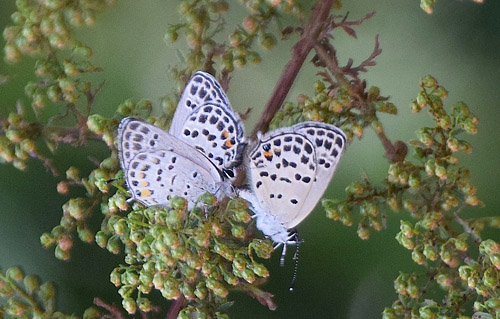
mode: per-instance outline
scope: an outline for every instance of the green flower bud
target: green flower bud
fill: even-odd
[[[436,164],[435,159],[429,159],[425,164],[425,170],[428,176],[430,176],[434,175],[436,167]]]
[[[130,314],[134,314],[136,312],[137,308],[137,306],[135,300],[132,299],[134,298],[127,297],[129,298],[124,298],[122,301],[122,305],[125,310]]]
[[[268,50],[272,49],[275,45],[276,44],[276,40],[274,36],[271,34],[267,33],[260,37],[260,44],[264,49]]]
[[[114,269],[113,270],[110,274],[110,282],[114,284],[116,288],[117,287],[120,287],[122,284],[120,271],[118,267]]]
[[[119,254],[120,252],[120,241],[118,237],[114,236],[112,236],[112,237],[108,239],[106,247],[106,249],[110,252],[114,254]]]
[[[249,51],[247,55],[247,60],[252,63],[257,64],[259,64],[261,62],[261,58],[259,54],[258,53],[253,51]]]
[[[400,228],[402,235],[408,238],[409,238],[413,237],[414,233],[413,230],[413,226],[410,222],[401,220],[400,223]]]
[[[239,272],[240,277],[242,278],[249,283],[253,283],[256,279],[255,275],[253,271],[247,268],[243,269]]]
[[[443,99],[447,98],[448,94],[448,93],[445,88],[441,86],[437,86],[433,93],[434,94],[438,97],[442,99]]]
[[[489,255],[489,258],[491,262],[496,268],[500,270],[500,255],[498,254],[492,254],[494,255]]]
[[[403,202],[403,207],[408,211],[412,213],[415,213],[417,210],[419,206],[418,203],[415,202],[410,200],[411,199],[405,199]]]
[[[436,319],[436,313],[434,313],[432,309],[425,306],[419,309],[419,313],[420,317],[418,318],[425,319]]]
[[[223,298],[227,297],[228,293],[229,293],[222,283],[211,278],[207,278],[206,281],[206,287],[213,291],[215,295],[219,296],[219,297]]]
[[[106,122],[104,118],[101,115],[97,114],[93,114],[88,117],[86,125],[90,131],[96,134],[103,134],[105,130]],[[63,91],[65,90],[62,87]]]
[[[244,18],[242,22],[243,29],[249,33],[250,34],[252,34],[258,29],[259,25],[259,24],[253,16],[248,16]]]
[[[55,257],[58,259],[66,261],[70,259],[70,255],[69,250],[66,250],[62,249],[58,244],[55,249]]]
[[[137,304],[140,310],[144,312],[148,312],[152,310],[152,306],[150,300],[146,298],[142,297],[137,299]]]
[[[424,92],[419,92],[416,99],[417,104],[422,108],[424,108],[428,103],[426,96]]]
[[[498,254],[500,251],[500,245],[496,242],[490,239],[488,239],[481,242],[479,248],[480,253],[483,254],[489,255]]]
[[[490,288],[494,288],[498,286],[499,284],[500,275],[497,269],[495,268],[488,268],[484,273],[483,277],[483,281],[486,286]]]
[[[194,293],[194,289],[186,283],[184,282],[182,282],[180,286],[180,290],[187,300],[192,300],[196,298],[195,294]]]
[[[245,236],[245,229],[243,226],[239,225],[233,225],[231,228],[231,232],[234,237],[239,238],[244,238]]]
[[[83,319],[97,319],[101,318],[101,315],[97,309],[93,307],[90,307],[85,310],[83,315]]]
[[[184,198],[177,196],[175,196],[171,198],[169,202],[170,202],[170,207],[175,210],[180,210],[185,211],[187,208],[187,202]]]
[[[394,309],[386,307],[383,312],[382,315],[382,319],[397,319],[399,318],[395,313]]]
[[[219,242],[215,242],[217,243],[214,246],[214,250],[215,252],[223,257],[228,260],[231,261],[234,259],[234,251],[224,244]]]
[[[178,31],[177,33],[178,28],[176,25],[172,25],[168,27],[165,33],[164,38],[165,42],[169,43],[173,43],[177,41],[178,37]]]
[[[425,255],[424,255],[422,250],[420,249],[415,248],[412,252],[412,260],[416,263],[420,265],[424,264],[426,260],[426,259]]]
[[[423,87],[431,89],[436,87],[438,84],[437,80],[433,77],[430,75],[426,75],[428,76],[423,77],[420,82],[420,85]]]
[[[208,292],[206,287],[204,283],[202,282],[201,282],[197,284],[194,293],[195,295],[198,299],[203,300],[207,297]]]
[[[404,236],[402,232],[399,232],[396,236],[396,240],[404,247],[409,250],[410,250],[414,249],[415,245],[413,241],[409,238],[405,236]]]
[[[360,182],[356,181],[348,185],[345,190],[348,195],[352,194],[355,195],[362,195],[365,190],[364,186],[360,183]]]
[[[448,175],[446,168],[443,166],[436,164],[435,169],[435,175],[441,179],[442,180],[443,180],[447,179]]]
[[[365,240],[369,239],[370,235],[370,232],[367,226],[363,224],[360,223],[358,226],[357,233],[358,237],[363,240]]]
[[[233,61],[235,67],[241,68],[245,66],[247,61],[245,57],[240,55],[241,56],[237,56]]]
[[[259,258],[268,259],[270,258],[273,251],[273,246],[270,240],[266,240],[254,239],[249,246],[251,246]]]
[[[392,197],[387,198],[387,203],[390,208],[395,212],[399,212],[401,208],[398,199],[394,196],[390,196]]]
[[[50,302],[55,302],[56,291],[55,286],[51,283],[50,282],[46,282],[40,286],[40,289],[38,294],[41,299],[47,304],[50,300]]]
[[[416,132],[417,137],[421,143],[422,143],[428,147],[431,146],[434,142],[434,140],[431,134],[425,129],[421,129]]]
[[[451,125],[451,120],[450,116],[446,115],[442,116],[438,119],[438,124],[441,128],[446,129],[448,129]]]
[[[416,189],[420,188],[420,176],[419,176],[415,174],[411,174],[409,177],[408,182],[408,184],[411,188]]]
[[[262,264],[255,262],[254,263],[253,261],[251,269],[257,276],[262,277],[267,277],[269,276],[269,272],[266,267]]]
[[[7,269],[6,274],[7,277],[19,282],[24,279],[24,275],[22,271],[19,267],[11,267]]]

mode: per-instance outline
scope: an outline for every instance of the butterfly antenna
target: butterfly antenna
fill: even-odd
[[[294,287],[296,280],[298,270],[299,260],[299,246],[302,241],[298,236],[298,234],[296,234],[296,249],[294,254],[293,259],[295,262],[294,271],[293,273],[291,285],[290,284],[289,290],[290,292],[294,291]]]

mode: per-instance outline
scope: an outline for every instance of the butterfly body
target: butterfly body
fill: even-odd
[[[328,186],[345,147],[346,139],[345,134],[335,126],[316,122],[303,122],[287,128],[283,128],[272,131],[260,136],[257,143],[249,153],[248,174],[250,181],[250,191],[242,191],[240,195],[251,203],[254,209],[257,227],[277,243],[294,243],[288,230],[298,225],[314,208]]]

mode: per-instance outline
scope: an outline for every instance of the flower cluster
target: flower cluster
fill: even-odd
[[[362,139],[365,127],[372,126],[378,133],[383,131],[383,127],[381,123],[378,119],[377,113],[397,114],[397,109],[395,105],[387,100],[388,98],[380,95],[380,90],[376,87],[369,87],[367,98],[362,98],[348,85],[340,85],[328,76],[323,79],[316,81],[314,85],[314,96],[309,96],[302,94],[298,96],[296,105],[290,102],[286,102],[282,108],[279,110],[271,123],[272,128],[283,126],[288,126],[304,120],[332,123],[340,127],[346,134],[349,141],[355,136]]]
[[[126,256],[125,260],[126,264],[115,268],[110,277],[115,286],[120,287],[119,292],[123,299],[123,307],[130,313],[134,313],[138,307],[142,312],[151,310],[150,301],[144,296],[154,289],[159,290],[164,298],[169,300],[178,299],[181,295],[188,301],[190,306],[181,312],[185,315],[198,312],[207,313],[216,313],[219,306],[226,302],[230,287],[239,287],[245,291],[245,286],[256,282],[259,277],[264,278],[269,275],[268,270],[255,259],[254,255],[260,258],[269,258],[273,249],[270,240],[248,239],[245,231],[246,225],[250,220],[245,200],[230,200],[224,211],[214,205],[220,205],[211,194],[205,194],[200,199],[200,205],[190,211],[186,210],[186,202],[183,198],[175,197],[171,200],[171,208],[144,208],[136,203],[126,216],[112,215],[108,220],[107,226],[96,234],[97,244],[115,253],[119,252],[120,243],[124,244]]]
[[[181,34],[186,41],[189,49],[184,58],[185,62],[181,69],[176,68],[172,69],[173,78],[177,79],[179,83],[179,93],[186,80],[185,76],[201,69],[212,69],[214,63],[221,66],[221,74],[227,74],[233,71],[235,67],[240,68],[244,66],[249,62],[258,63],[262,60],[254,43],[258,42],[261,48],[268,50],[274,47],[277,41],[275,35],[269,31],[271,22],[283,15],[302,16],[302,8],[294,1],[286,0],[280,1],[248,0],[242,1],[247,10],[248,14],[237,27],[234,31],[229,34],[226,42],[219,43],[213,40],[216,35],[226,28],[224,19],[229,7],[228,2],[224,0],[211,1],[205,0],[183,0],[179,6],[179,11],[184,19],[182,23],[169,25],[164,37],[167,43],[175,43]]]
[[[32,101],[32,106],[37,110],[45,107],[48,101],[55,103],[62,101],[69,103],[74,103],[90,89],[91,82],[82,80],[77,76],[87,73],[97,72],[101,69],[94,66],[88,60],[93,54],[91,49],[73,38],[71,28],[73,26],[77,27],[84,24],[88,26],[93,25],[95,21],[95,12],[113,3],[115,1],[79,1],[53,0],[41,1],[21,0],[16,2],[18,10],[11,15],[14,25],[5,28],[3,33],[6,43],[4,50],[6,61],[13,63],[18,62],[22,56],[36,57],[35,74],[39,80],[29,82],[25,88],[25,92]],[[68,51],[72,54],[61,59],[59,52]]]

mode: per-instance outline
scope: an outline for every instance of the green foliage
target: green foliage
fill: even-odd
[[[67,194],[71,188],[82,188],[85,194],[70,199],[63,205],[61,223],[39,237],[43,248],[54,247],[55,258],[69,260],[75,237],[86,243],[93,243],[113,254],[124,252],[124,262],[111,272],[110,279],[122,297],[122,307],[129,315],[157,311],[148,295],[156,289],[165,300],[175,300],[182,306],[177,318],[228,318],[224,312],[231,304],[228,297],[230,291],[244,291],[271,309],[275,308],[271,295],[258,288],[270,274],[261,260],[270,258],[273,251],[272,242],[256,237],[246,202],[238,198],[218,202],[210,193],[200,196],[198,206],[189,211],[184,198],[174,197],[169,208],[146,208],[137,203],[131,205],[120,168],[115,142],[118,123],[123,116],[139,117],[165,129],[175,110],[177,96],[165,96],[160,103],[160,115],[152,116],[155,105],[149,100],[124,99],[111,119],[91,111],[102,84],[94,88],[89,76],[101,69],[88,61],[93,51],[73,37],[73,28],[94,23],[95,15],[114,2],[85,0],[17,0],[17,10],[12,16],[13,25],[4,29],[6,62],[15,63],[25,56],[35,58],[35,80],[27,83],[25,90],[37,121],[30,120],[31,114],[19,103],[6,119],[0,119],[0,163],[10,163],[23,171],[31,158],[37,158],[56,175],[51,157],[41,146],[42,140],[53,153],[60,144],[83,145],[90,139],[104,142],[111,152],[88,176],[82,176],[78,168],[70,166],[56,188],[60,194]],[[365,178],[346,186],[346,200],[324,199],[322,203],[328,218],[342,222],[346,226],[356,225],[360,239],[369,239],[371,229],[382,231],[391,212],[407,211],[395,240],[411,252],[411,259],[425,270],[409,274],[402,271],[393,283],[398,299],[383,311],[383,318],[452,318],[475,312],[473,318],[499,316],[500,245],[491,239],[482,239],[480,233],[487,226],[500,227],[500,218],[465,218],[460,215],[464,207],[481,206],[467,168],[459,166],[459,153],[469,154],[473,149],[460,134],[476,134],[478,120],[463,101],[446,108],[443,101],[448,93],[433,77],[427,76],[420,81],[420,91],[410,107],[414,113],[427,110],[436,124],[417,130],[417,139],[409,142],[411,154],[403,141],[389,142],[380,118],[381,113],[397,115],[397,108],[375,85],[368,88],[359,75],[367,71],[381,51],[377,39],[371,56],[357,66],[351,61],[341,67],[328,37],[336,27],[355,37],[354,27],[371,17],[371,13],[358,21],[348,21],[346,17],[331,17],[319,36],[313,63],[319,70],[312,96],[300,94],[296,103],[286,102],[274,117],[270,127],[288,126],[306,119],[337,124],[345,131],[350,142],[363,137],[365,128],[372,128],[381,141],[390,164],[387,176],[382,183],[374,183]],[[292,1],[242,0],[248,13],[235,30],[226,30],[225,17],[229,9],[229,2],[222,0],[184,0],[178,5],[183,22],[168,27],[164,39],[170,44],[186,40],[182,64],[171,69],[171,76],[178,81],[178,94],[192,73],[200,69],[219,74],[222,85],[227,87],[231,71],[261,61],[260,52],[274,47],[279,39],[295,32],[300,33],[307,29],[297,23],[305,11]],[[19,268],[12,268],[0,275],[0,292],[5,301],[0,308],[0,315],[9,318],[55,318],[70,317],[54,311],[55,291],[51,284],[41,284],[34,276],[24,276]],[[62,105],[64,111],[43,122],[37,119],[47,105]],[[278,30],[275,26],[276,19],[288,15],[297,26]],[[53,125],[70,114],[75,117],[76,128]],[[82,317],[94,319],[103,315],[99,310],[90,307]],[[427,12],[432,12],[434,1],[421,0],[421,6]],[[121,309],[103,308],[122,317]],[[102,227],[95,229],[91,226],[97,219]],[[336,1],[330,5],[340,9],[341,1]]]
[[[52,318],[66,319],[77,318],[73,315],[68,315],[55,311],[56,294],[56,290],[53,284],[49,283],[42,283],[36,276],[30,275],[25,275],[19,267],[11,267],[4,273],[0,271],[0,296],[6,301],[0,305],[0,316],[3,318]]]

